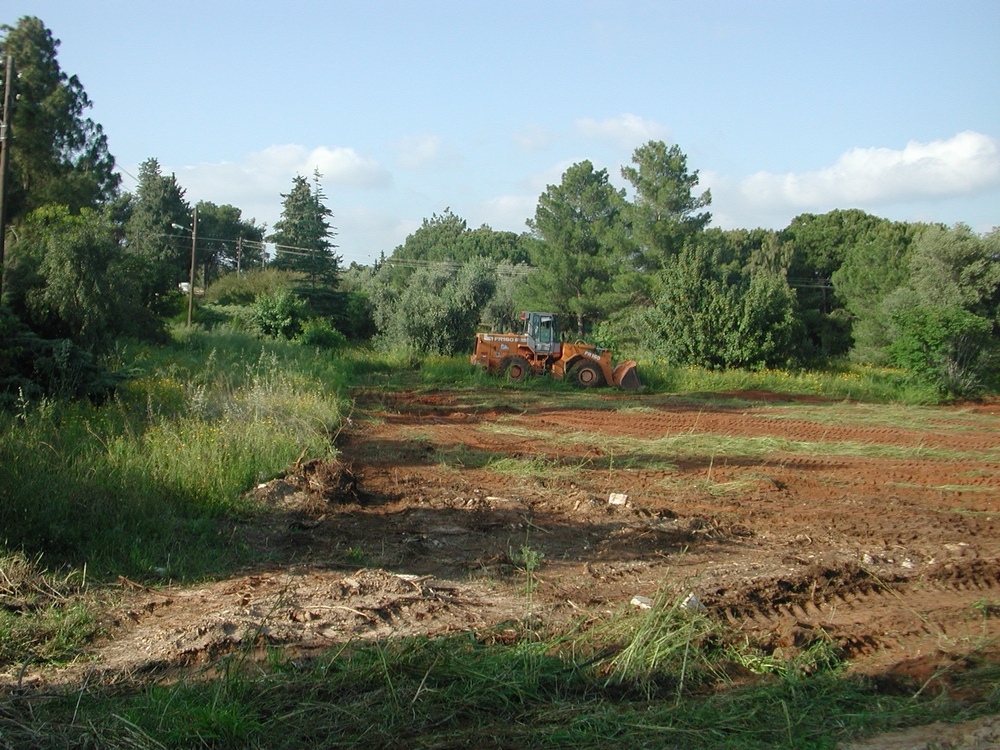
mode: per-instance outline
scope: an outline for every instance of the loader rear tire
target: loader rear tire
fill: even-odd
[[[504,359],[501,363],[499,369],[500,376],[509,382],[518,383],[526,381],[531,376],[531,368],[529,362],[522,356],[516,355]]]
[[[570,380],[573,384],[583,388],[591,388],[600,386],[604,384],[604,377],[602,371],[597,365],[587,361],[583,361],[573,366],[570,372]]]

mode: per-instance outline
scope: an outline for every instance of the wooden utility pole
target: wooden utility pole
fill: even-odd
[[[10,123],[11,118],[10,105],[12,96],[13,58],[9,53],[6,59],[6,69],[4,81],[3,110],[3,119],[0,123],[0,299],[2,299],[3,288],[4,260],[6,225],[7,178],[9,157]]]
[[[195,274],[196,252],[197,218],[197,205],[195,205],[193,213],[191,259],[189,282],[189,294],[187,320],[187,326],[189,329],[192,325]]]

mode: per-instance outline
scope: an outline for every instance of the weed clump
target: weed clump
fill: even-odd
[[[80,595],[86,587],[86,570],[68,569],[57,575],[44,570],[38,558],[32,559],[20,552],[0,555],[0,666],[34,661],[42,663],[63,661],[77,654],[79,644],[91,638],[98,630],[96,608]]]

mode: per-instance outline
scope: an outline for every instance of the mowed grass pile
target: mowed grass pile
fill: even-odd
[[[234,334],[196,333],[161,349],[137,348],[120,350],[117,364],[132,374],[106,403],[50,401],[20,404],[14,412],[0,415],[0,545],[9,552],[38,557],[46,568],[88,568],[92,579],[120,575],[139,580],[183,579],[219,573],[238,559],[241,551],[221,537],[220,519],[238,517],[246,510],[242,497],[248,489],[288,468],[299,456],[322,457],[333,451],[331,437],[340,428],[346,405],[340,394],[343,375],[336,363],[296,346],[267,343]]]

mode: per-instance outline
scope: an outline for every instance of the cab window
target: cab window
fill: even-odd
[[[552,330],[552,319],[548,318],[541,319],[541,321],[538,333],[537,333],[536,338],[542,343],[551,343],[553,339]]]

